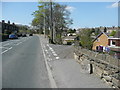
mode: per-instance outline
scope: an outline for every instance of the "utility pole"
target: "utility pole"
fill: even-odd
[[[45,19],[45,10],[44,11],[44,15],[43,13],[44,17],[44,35],[46,39],[46,32],[45,28],[46,30]],[[45,9],[45,7],[43,8]]]
[[[53,32],[54,34],[53,29],[53,13],[52,4],[52,0],[50,0],[50,12],[51,10],[50,19],[50,24],[51,22],[50,29],[51,29],[50,34],[51,43],[55,43],[53,41]]]

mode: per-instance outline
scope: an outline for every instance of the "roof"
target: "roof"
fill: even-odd
[[[93,41],[93,42],[103,34],[105,34],[108,38],[108,34],[104,32],[101,32]]]
[[[63,38],[65,40],[72,40],[76,38],[76,36],[68,36]]]

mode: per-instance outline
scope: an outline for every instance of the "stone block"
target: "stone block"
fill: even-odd
[[[105,69],[103,73],[104,74],[108,75],[112,74],[112,71],[110,70],[106,71]]]
[[[119,87],[120,89],[120,80],[119,80],[115,78],[113,78],[112,81],[113,85]]]
[[[111,88],[113,85],[113,83],[111,82],[106,82]]]
[[[103,64],[100,64],[100,66],[103,70],[104,69],[107,67]]]
[[[103,69],[100,68],[96,66],[94,71],[96,75],[97,74],[100,78],[104,77],[102,76],[103,74]]]
[[[77,60],[78,58],[78,57],[74,52],[74,59]]]
[[[111,82],[112,81],[112,77],[103,75],[103,77],[107,82]]]

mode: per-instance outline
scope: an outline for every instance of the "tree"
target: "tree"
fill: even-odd
[[[100,34],[100,32],[101,32],[99,28],[98,28],[96,29],[95,30],[95,35],[98,36],[96,35]]]
[[[92,30],[88,29],[85,29],[81,31],[80,34],[80,43],[82,47],[88,49],[92,49],[92,37],[91,39]]]
[[[69,28],[68,33],[75,33],[76,31],[76,29],[70,29]]]
[[[105,32],[107,32],[107,28],[105,26],[104,31]]]
[[[32,14],[34,17],[34,19],[32,21],[32,25],[37,27],[41,29],[39,30],[42,30],[43,32],[44,28],[46,33],[47,31],[49,35],[51,33],[49,33],[51,28],[51,31],[53,28],[54,36],[54,41],[57,43],[61,42],[61,35],[63,31],[64,30],[69,27],[70,24],[72,24],[72,19],[70,19],[69,14],[70,16],[70,12],[67,10],[66,9],[67,6],[65,5],[61,5],[58,3],[56,3],[52,2],[52,20],[51,17],[51,9],[50,11],[51,6],[50,2],[39,2],[40,5],[38,6],[38,10],[36,11]],[[57,38],[58,36],[59,38],[59,39]],[[52,29],[51,27],[52,25]]]
[[[116,33],[116,31],[112,31],[110,34],[110,36],[114,36]]]

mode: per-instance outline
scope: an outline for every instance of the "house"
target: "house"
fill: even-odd
[[[120,30],[118,31],[117,31],[115,35],[113,37],[109,37],[108,40],[108,44],[111,51],[115,52],[115,56],[118,58],[120,58]]]
[[[17,33],[19,30],[18,26],[15,25],[15,23],[10,24],[10,21],[7,22],[9,23],[5,23],[5,21],[3,19],[1,23],[0,21],[0,37],[3,37],[1,38],[3,39],[0,38],[0,41],[3,41],[8,39],[9,38],[9,34],[13,33]]]
[[[73,44],[76,37],[77,36],[67,36],[62,39],[63,44],[68,44],[69,45]]]
[[[93,41],[93,45],[92,50],[96,50],[97,48],[97,46],[106,46],[104,47],[108,46],[108,36],[105,32],[101,32]]]
[[[13,33],[14,32],[18,32],[18,28],[19,29],[15,24],[15,23],[10,24],[10,21],[7,22],[9,23],[5,23],[5,21],[3,19],[1,23],[2,25],[2,33],[9,34]]]

